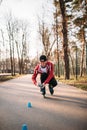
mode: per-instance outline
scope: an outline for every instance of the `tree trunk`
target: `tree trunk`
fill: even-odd
[[[81,66],[81,70],[80,75],[82,78],[83,72],[83,68],[84,60],[85,48],[86,41],[85,40],[84,27],[82,31],[83,40],[82,53]]]
[[[11,69],[11,74],[13,77],[13,62],[12,53],[11,40],[10,35],[9,37],[9,41],[10,53],[10,57]]]
[[[21,66],[19,53],[18,43],[19,42],[15,41],[16,43],[17,53],[18,57],[18,61],[19,73],[19,74],[23,73],[21,71]]]
[[[74,66],[73,58],[72,57],[70,53],[69,55],[71,60],[72,68],[72,74],[75,75]]]
[[[86,43],[86,76],[87,74],[87,41]]]
[[[64,55],[65,69],[65,79],[69,79],[70,77],[70,73],[69,62],[68,49],[68,44],[67,31],[67,25],[65,13],[65,5],[63,0],[59,0],[62,17],[62,21],[63,31],[63,45]]]

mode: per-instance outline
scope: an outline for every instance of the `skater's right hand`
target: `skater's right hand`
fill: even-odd
[[[37,86],[37,82],[34,82],[34,85]]]

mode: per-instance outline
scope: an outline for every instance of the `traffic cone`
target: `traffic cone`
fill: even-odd
[[[28,102],[28,108],[31,108],[32,107],[31,102]]]
[[[25,124],[22,125],[22,130],[28,130],[27,125]]]

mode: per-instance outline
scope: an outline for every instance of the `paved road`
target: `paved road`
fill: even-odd
[[[31,79],[31,75],[26,75],[28,76],[25,76],[15,79],[2,83],[0,83],[0,130],[21,130],[23,124],[27,124],[27,126],[28,130],[87,130],[87,92],[85,91],[83,91],[74,87],[66,85],[59,83],[58,87],[55,88],[55,93],[52,97],[50,94],[47,87],[47,97],[48,98],[44,99],[39,91],[39,88],[33,85]],[[30,101],[32,105],[32,109],[27,106]]]

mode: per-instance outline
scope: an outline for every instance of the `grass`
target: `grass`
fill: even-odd
[[[69,80],[65,80],[64,77],[58,77],[60,78],[56,77],[56,79],[63,83],[68,84],[74,86],[78,88],[80,88],[87,91],[87,76],[82,76],[84,77],[78,77],[77,81],[74,76],[73,78],[72,76]]]
[[[2,82],[12,79],[16,78],[20,76],[19,74],[14,75],[16,76],[6,75],[0,75],[0,82]]]

